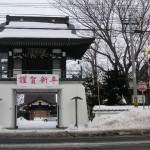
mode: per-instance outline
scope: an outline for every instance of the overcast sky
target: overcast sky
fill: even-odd
[[[1,22],[5,21],[6,15],[21,15],[42,16],[58,16],[63,15],[63,13],[52,7],[52,5],[48,3],[52,3],[55,1],[51,0],[0,0],[0,20]]]

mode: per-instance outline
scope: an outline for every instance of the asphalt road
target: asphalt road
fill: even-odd
[[[5,150],[23,150],[21,149],[33,150],[37,149],[38,150],[40,149],[45,150],[51,150],[49,149],[58,150],[68,150],[66,149],[73,150],[99,150],[97,149],[104,150],[149,150],[150,148],[150,136],[113,136],[109,137],[90,137],[86,138],[84,137],[78,138],[80,137],[72,138],[29,138],[31,139],[23,138],[19,139],[15,138],[16,139],[10,138],[12,139],[7,138],[3,139],[0,139],[0,150],[4,149]]]

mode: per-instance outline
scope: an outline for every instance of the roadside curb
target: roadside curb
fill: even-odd
[[[150,135],[150,129],[141,129],[127,130],[123,129],[125,130],[115,130],[99,131],[61,131],[56,131],[38,132],[39,131],[23,132],[25,131],[19,132],[16,131],[12,132],[0,132],[0,138],[36,138],[34,137],[43,138],[53,138],[70,137],[89,137],[106,136],[116,136],[133,135]]]

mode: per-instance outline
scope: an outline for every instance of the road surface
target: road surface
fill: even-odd
[[[113,136],[109,137],[87,137],[89,138],[84,137],[66,138],[29,138],[31,139],[23,138],[20,139],[18,138],[12,139],[14,138],[8,139],[10,138],[0,139],[0,150],[4,149],[7,150],[20,150],[24,149],[31,150],[41,150],[39,149],[46,150],[88,150],[99,150],[97,149],[104,150],[120,150],[118,149],[125,150],[142,150],[140,149],[146,150],[150,150],[150,136]]]

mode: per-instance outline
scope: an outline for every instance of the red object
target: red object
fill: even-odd
[[[148,88],[146,83],[142,81],[140,81],[139,83],[138,81],[137,87],[139,91],[144,91],[148,89],[146,88]]]

